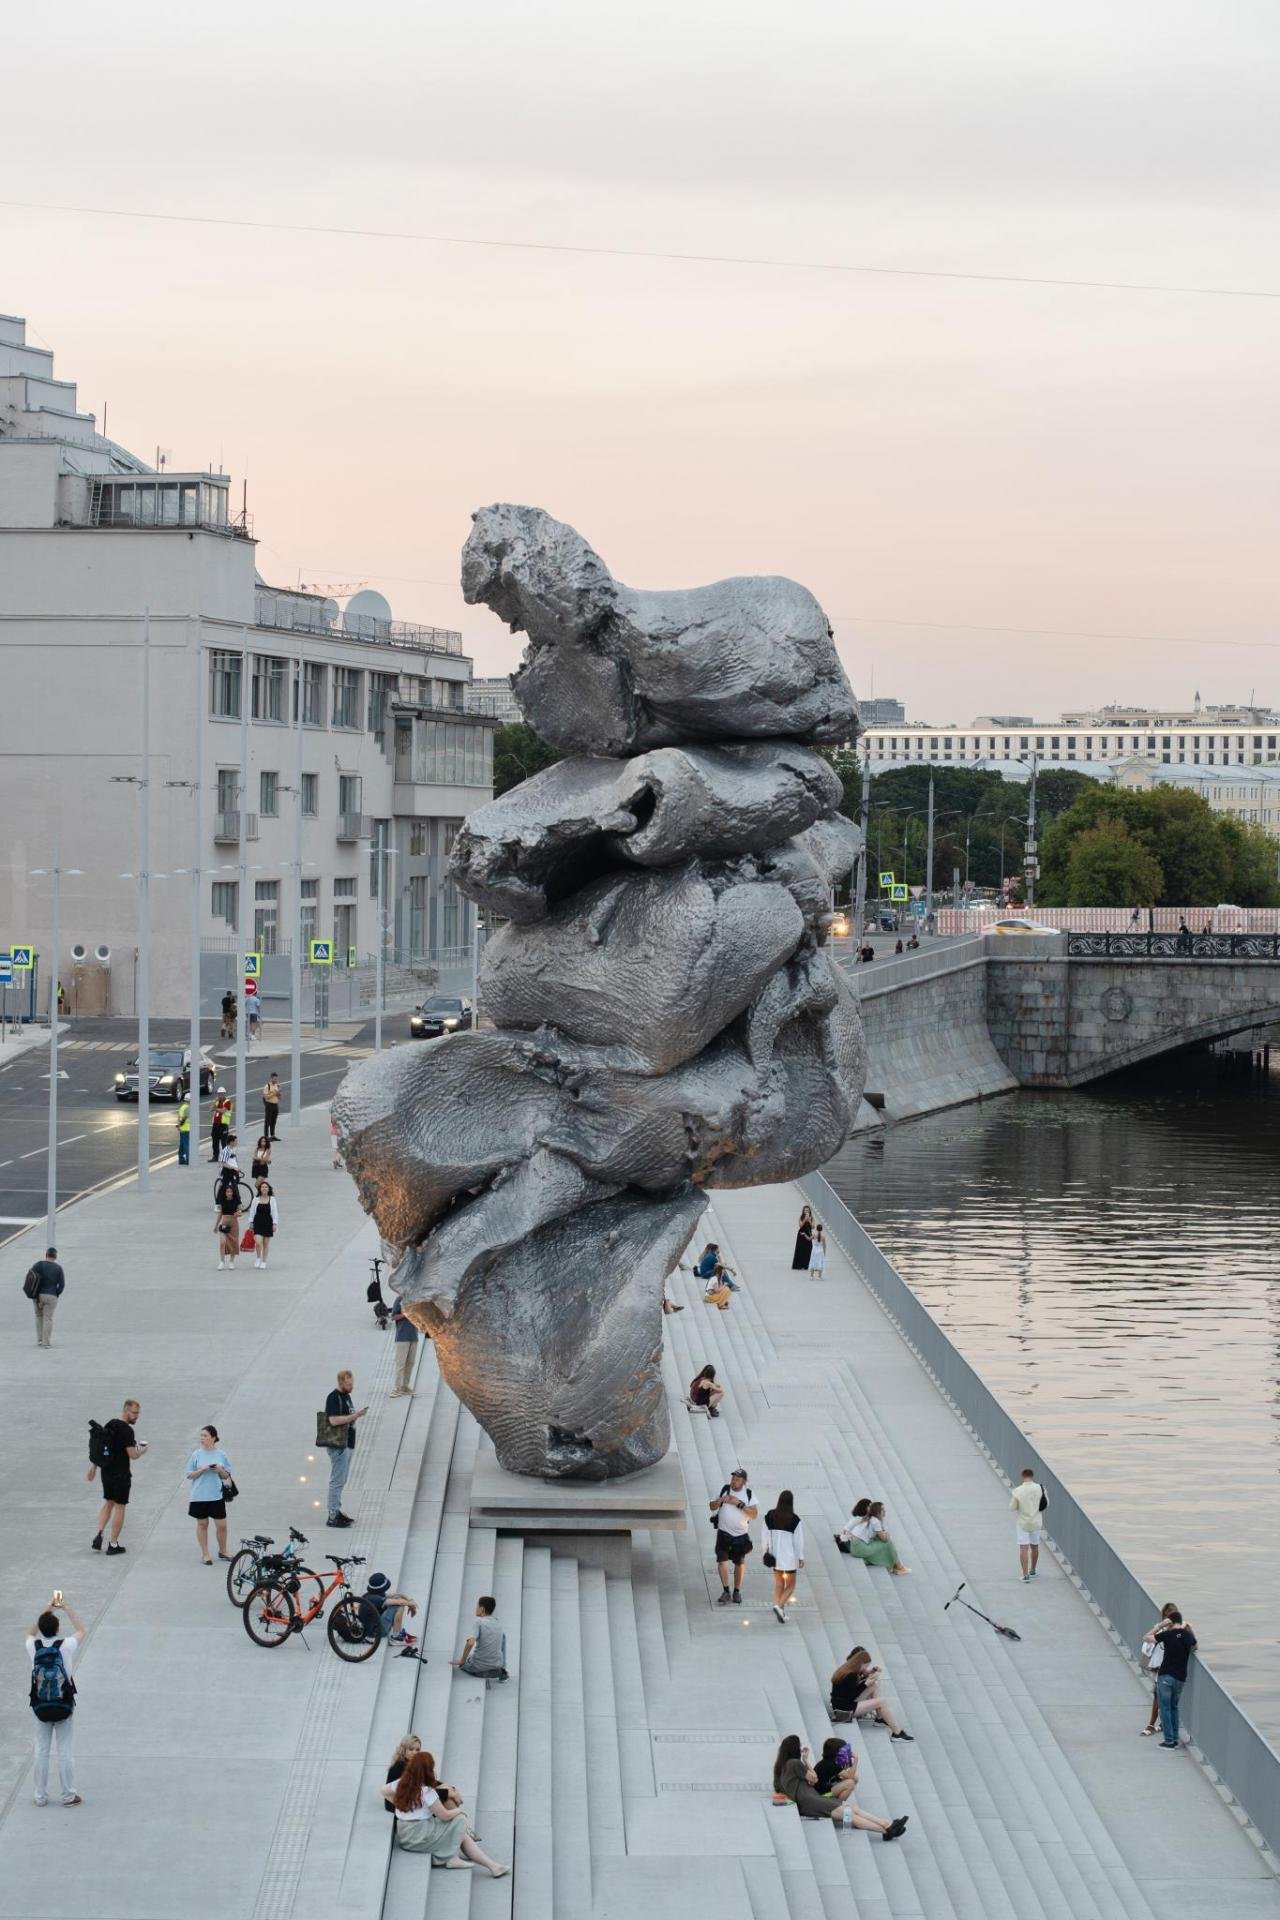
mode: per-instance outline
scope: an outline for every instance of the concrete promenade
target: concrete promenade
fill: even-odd
[[[144,1207],[128,1187],[70,1210],[59,1238],[70,1276],[49,1352],[39,1351],[19,1280],[34,1251],[29,1235],[0,1252],[2,1697],[0,1721],[0,1916],[24,1920],[268,1920],[336,1911],[362,1920],[625,1919],[695,1902],[727,1920],[1188,1920],[1280,1915],[1280,1890],[1268,1864],[1189,1756],[1138,1738],[1148,1698],[1077,1591],[1047,1555],[1031,1587],[1019,1581],[1007,1494],[836,1248],[824,1283],[789,1271],[797,1197],[791,1188],[718,1195],[707,1223],[746,1284],[722,1316],[680,1275],[671,1289],[687,1310],[665,1321],[674,1430],[691,1505],[687,1532],[515,1537],[468,1525],[471,1472],[488,1443],[441,1385],[426,1342],[413,1401],[387,1401],[393,1350],[362,1298],[373,1240],[346,1178],[330,1170],[326,1116],[314,1111],[276,1156],[282,1228],[270,1271],[215,1272],[210,1171],[160,1170]],[[380,1652],[367,1666],[344,1667],[317,1629],[271,1653],[253,1647],[225,1596],[222,1565],[200,1566],[181,1473],[202,1422],[218,1424],[242,1489],[230,1533],[303,1527],[319,1555],[356,1551],[427,1602],[424,1666]],[[870,1647],[915,1744],[858,1728],[865,1807],[912,1816],[905,1838],[893,1847],[770,1807],[767,1772],[779,1736],[794,1731],[821,1747],[826,1676],[856,1641]],[[77,1718],[79,1809],[32,1806],[23,1631],[56,1584],[90,1625]],[[488,1851],[516,1863],[513,1880],[430,1873],[419,1858],[388,1854],[389,1823],[374,1796],[392,1747],[412,1725],[465,1793]],[[772,1618],[770,1578],[753,1555],[743,1609],[718,1609],[706,1503],[741,1458],[762,1511],[789,1485],[808,1528],[807,1561],[786,1628]],[[90,1552],[97,1491],[84,1485],[86,1419],[114,1414],[127,1393],[144,1405],[124,1560]],[[347,1502],[358,1527],[329,1535],[319,1509],[313,1413],[342,1363],[369,1404]],[[882,1497],[912,1576],[898,1581],[837,1554],[830,1535],[861,1493]],[[488,1690],[449,1671],[478,1591],[498,1594],[513,1682]],[[720,1421],[686,1411],[683,1386],[710,1359],[728,1389]],[[1023,1633],[1016,1646],[944,1601],[964,1577],[976,1602]]]

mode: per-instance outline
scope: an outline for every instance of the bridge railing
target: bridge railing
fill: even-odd
[[[1037,1477],[1049,1495],[1048,1532],[1068,1567],[1132,1662],[1146,1630],[1159,1616],[1159,1605],[1053,1470],[1042,1464],[1038,1451],[821,1174],[813,1172],[797,1183],[938,1387],[1010,1484],[1024,1464],[1036,1463]],[[1273,1852],[1280,1852],[1280,1757],[1204,1660],[1195,1657],[1180,1710],[1196,1747],[1246,1812]]]
[[[1280,933],[1197,933],[1189,930],[1185,932],[1067,932],[1067,952],[1069,958],[1103,957],[1149,959],[1183,959],[1187,958],[1274,961],[1280,959]]]

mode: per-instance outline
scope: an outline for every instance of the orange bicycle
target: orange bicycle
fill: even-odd
[[[254,1586],[244,1606],[242,1616],[247,1633],[257,1646],[275,1648],[320,1617],[335,1594],[342,1595],[325,1620],[330,1646],[341,1659],[352,1663],[369,1659],[382,1641],[382,1612],[371,1600],[350,1590],[345,1569],[364,1564],[364,1556],[325,1556],[335,1567],[330,1577],[303,1568],[284,1570]],[[305,1591],[311,1585],[316,1590],[308,1600]]]

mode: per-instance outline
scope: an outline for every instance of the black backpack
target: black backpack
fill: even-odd
[[[100,1469],[105,1469],[113,1458],[110,1440],[103,1425],[92,1418],[88,1421],[89,1435],[89,1459],[91,1464]]]
[[[56,1723],[69,1718],[74,1708],[76,1691],[73,1681],[66,1670],[61,1653],[62,1641],[58,1639],[49,1644],[38,1644],[33,1655],[30,1701],[31,1710],[40,1721]]]

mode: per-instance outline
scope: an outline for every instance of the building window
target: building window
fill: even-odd
[[[237,809],[239,772],[237,768],[218,768],[217,775],[216,804],[218,813],[232,813]]]
[[[259,953],[274,954],[277,950],[279,899],[279,881],[260,881],[255,883],[254,932],[254,947]]]
[[[339,774],[339,814],[344,815],[358,814],[361,809],[361,775]]]
[[[413,723],[412,760],[407,774],[403,774],[405,756],[401,744],[402,736],[397,728],[397,778],[407,777],[420,784],[472,786],[483,789],[493,786],[493,732],[492,728],[445,721],[418,720]]]
[[[354,730],[359,728],[361,672],[357,668],[335,667],[334,675],[332,721],[334,726]]]
[[[410,857],[427,855],[427,822],[422,820],[413,820],[410,825],[409,846]]]
[[[238,882],[215,881],[212,885],[211,909],[213,918],[221,921],[233,929],[238,925]]]
[[[334,961],[339,966],[353,965],[355,961],[354,945],[355,939],[355,905],[349,904],[334,904]]]
[[[284,724],[286,717],[286,695],[288,662],[284,657],[255,655],[253,661],[252,694],[251,712],[253,720]]]
[[[325,727],[325,695],[327,667],[322,663],[306,662],[303,669],[303,725],[318,727]]]
[[[259,811],[262,816],[273,817],[278,815],[279,780],[277,771],[260,771],[260,792]]]
[[[226,651],[212,651],[210,657],[210,715],[216,718],[240,718],[241,655],[237,653]]]
[[[398,686],[397,676],[383,673],[371,672],[369,678],[368,707],[368,729],[379,743],[385,738],[386,718],[390,701],[396,693]]]
[[[420,874],[411,876],[408,889],[409,909],[409,950],[412,957],[420,957],[426,952],[427,930],[427,876]]]
[[[335,899],[343,898],[354,899],[357,894],[357,878],[353,876],[340,876],[334,878],[333,889]]]
[[[318,813],[318,775],[314,773],[303,773],[301,777],[301,807],[304,817],[316,817]]]

